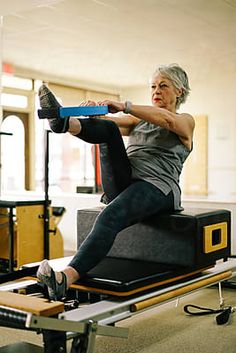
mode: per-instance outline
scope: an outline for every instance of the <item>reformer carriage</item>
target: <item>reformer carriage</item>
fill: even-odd
[[[97,335],[128,337],[128,330],[115,323],[166,302],[228,279],[233,276],[236,266],[235,260],[229,260],[230,254],[230,212],[226,210],[199,210],[189,209],[184,211],[170,214],[164,214],[157,218],[153,217],[146,221],[128,228],[119,234],[112,249],[106,258],[92,270],[88,274],[84,279],[73,284],[68,292],[67,302],[51,302],[47,300],[28,295],[35,291],[40,291],[44,294],[44,288],[33,277],[0,287],[0,324],[4,326],[36,331],[42,333],[43,343],[43,348],[33,345],[28,345],[29,352],[34,353],[38,352],[51,353],[67,352],[66,343],[68,339],[72,340],[71,353],[90,353],[94,351],[95,339]],[[96,216],[100,212],[100,208],[78,210],[78,247],[92,225]],[[71,258],[62,258],[49,261],[55,270],[62,270]],[[23,270],[31,270],[35,274],[38,263],[25,266]],[[13,346],[20,353],[26,350],[27,343]],[[22,291],[22,286],[27,294],[9,293],[13,289]],[[11,352],[12,346],[2,348],[6,353]],[[88,301],[89,305],[80,307],[80,302]]]

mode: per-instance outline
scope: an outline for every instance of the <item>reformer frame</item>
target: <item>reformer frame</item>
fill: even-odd
[[[200,273],[197,277],[185,280],[179,283],[175,283],[146,293],[140,293],[133,297],[124,299],[111,297],[90,305],[68,311],[64,311],[62,302],[43,302],[44,309],[37,311],[36,307],[42,299],[29,297],[16,294],[18,301],[21,296],[21,304],[15,305],[11,297],[14,293],[7,294],[2,290],[7,290],[8,284],[0,286],[0,322],[1,326],[12,327],[40,332],[43,334],[44,346],[41,353],[57,353],[66,352],[66,340],[73,340],[71,353],[93,353],[97,335],[126,338],[128,338],[128,329],[114,325],[123,320],[150,309],[187,295],[212,285],[219,284],[235,275],[236,267],[236,260],[229,260],[229,261],[215,265],[215,267]],[[222,296],[219,303],[222,305]],[[10,308],[9,301],[13,303]],[[20,287],[20,281],[16,286]],[[48,317],[52,315],[55,317]]]

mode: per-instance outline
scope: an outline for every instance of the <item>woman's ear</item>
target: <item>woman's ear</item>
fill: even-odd
[[[181,87],[181,89],[176,88],[176,94],[178,99],[182,94],[183,91]]]

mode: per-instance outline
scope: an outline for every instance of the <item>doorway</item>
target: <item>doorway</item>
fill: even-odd
[[[3,111],[3,120],[1,128],[2,132],[12,133],[12,136],[4,135],[1,136],[1,173],[2,189],[6,191],[8,190],[13,191],[26,190],[30,190],[30,177],[29,173],[30,167],[30,160],[29,156],[30,152],[29,139],[29,114],[15,111]]]

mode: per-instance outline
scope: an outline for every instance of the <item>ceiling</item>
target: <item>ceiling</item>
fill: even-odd
[[[80,85],[86,83],[117,88],[145,84],[157,65],[166,63],[177,62],[184,66],[194,80],[202,80],[206,78],[206,74],[219,74],[219,69],[236,71],[236,0],[63,0],[10,0],[6,1],[0,0],[0,15],[2,15],[2,53],[3,61],[12,64],[17,72],[28,73],[35,77],[53,78],[59,82],[67,82]]]

